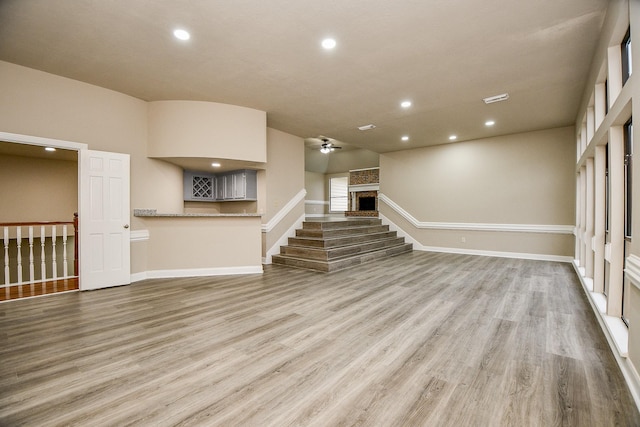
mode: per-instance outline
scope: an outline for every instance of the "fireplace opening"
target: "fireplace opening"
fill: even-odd
[[[361,197],[358,199],[359,205],[359,210],[362,211],[373,211],[376,209],[375,204],[376,198],[374,197]]]

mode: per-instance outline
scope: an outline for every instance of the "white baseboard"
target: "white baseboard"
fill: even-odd
[[[414,248],[414,250],[460,254],[495,257],[547,261],[570,263],[573,259],[572,257],[553,255],[510,252],[479,250],[455,248],[422,246],[418,248]]]
[[[137,273],[133,273],[130,275],[130,279],[131,283],[137,282],[140,281],[147,279],[147,272],[139,272]]]
[[[266,256],[262,258],[263,264],[271,264],[272,260],[272,255],[280,253],[280,246],[287,245],[289,237],[295,237],[295,229],[302,228],[302,224],[305,218],[305,213],[298,218],[276,242],[266,253]]]
[[[228,267],[210,268],[186,269],[164,270],[154,270],[132,274],[131,277],[131,282],[155,278],[170,278],[193,277],[228,275],[257,274],[263,274],[262,264],[257,266]]]

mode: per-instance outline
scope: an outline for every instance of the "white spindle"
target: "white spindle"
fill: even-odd
[[[29,228],[29,281],[32,282],[34,281],[35,275],[33,263],[33,225],[30,225]]]
[[[4,284],[9,286],[10,280],[9,257],[9,228],[5,226],[4,229],[4,278],[5,276]]]
[[[52,228],[52,277],[53,279],[57,279],[57,264],[56,243],[56,225],[53,225]]]
[[[67,255],[67,225],[63,225],[63,237],[62,235],[63,243],[63,277],[67,277],[68,276]]]
[[[41,225],[41,280],[44,281],[46,280],[46,273],[45,252],[45,227]]]
[[[21,227],[17,227],[16,233],[17,249],[17,267],[18,265],[17,274],[17,283],[22,283],[22,253],[21,246],[22,248],[21,241],[22,240],[21,233]]]

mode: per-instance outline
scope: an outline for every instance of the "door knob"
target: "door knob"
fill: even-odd
[[[129,227],[129,224],[125,224],[124,227],[126,229],[130,228]]]

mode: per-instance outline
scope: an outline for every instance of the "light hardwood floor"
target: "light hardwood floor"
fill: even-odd
[[[0,304],[0,426],[109,425],[178,426],[326,426],[349,425],[386,426],[639,426],[640,417],[570,264],[447,254],[416,252],[338,272],[326,274],[268,265],[262,275],[152,280],[112,289],[59,295]]]

